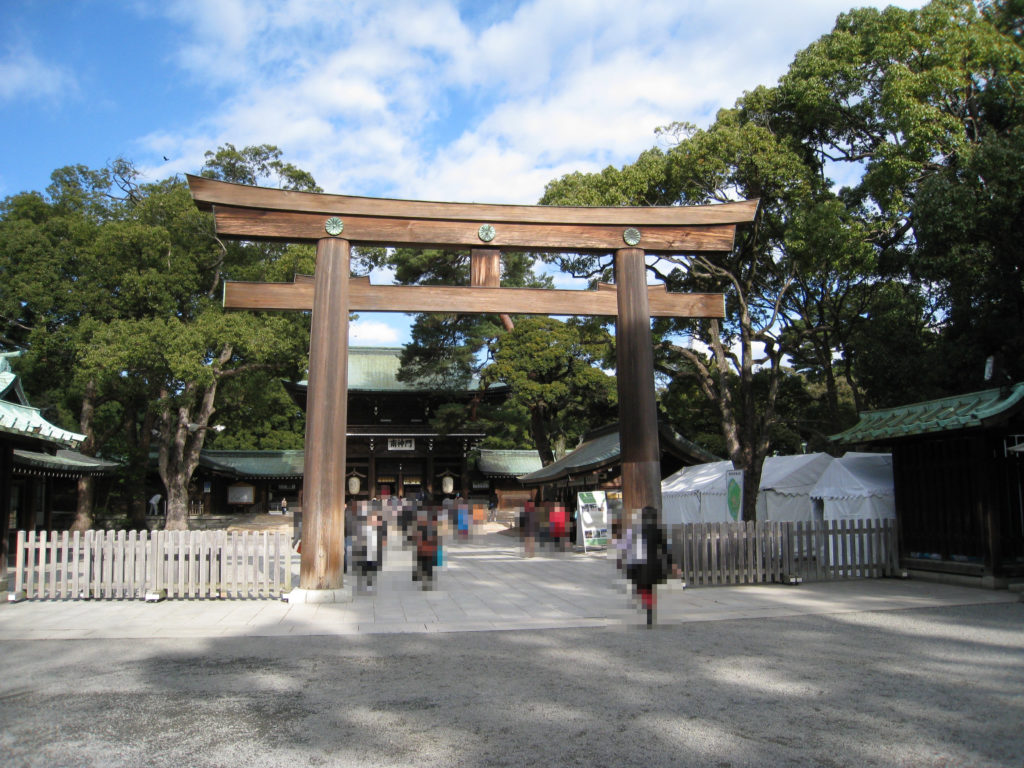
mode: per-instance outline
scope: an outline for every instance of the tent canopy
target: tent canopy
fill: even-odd
[[[811,491],[811,496],[817,498],[848,498],[878,496],[892,496],[894,492],[892,462],[891,454],[865,453],[848,452],[843,457],[836,459],[832,462]]]
[[[662,493],[683,492],[707,492],[724,494],[726,492],[725,481],[726,473],[734,468],[730,460],[721,461],[684,467],[674,474],[665,479],[662,484]]]
[[[851,453],[838,460],[822,453],[767,457],[764,464],[757,501],[758,519],[766,521],[788,521],[849,518],[853,519],[894,517],[892,497],[892,463],[890,454]],[[664,521],[668,524],[730,521],[725,500],[727,474],[733,467],[729,460],[683,468],[662,483]]]
[[[761,491],[769,491],[789,495],[799,495],[808,494],[832,461],[832,457],[824,453],[814,453],[785,456],[773,456],[765,458],[759,487]]]

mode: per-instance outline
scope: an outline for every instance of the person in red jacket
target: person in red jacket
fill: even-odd
[[[565,505],[557,502],[549,508],[549,528],[553,546],[559,551],[564,551],[566,547],[567,527],[567,514]]]

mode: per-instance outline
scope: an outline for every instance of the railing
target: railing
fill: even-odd
[[[900,573],[896,520],[845,520],[785,523],[748,522],[744,523],[700,523],[671,526],[673,559],[683,571],[683,580],[690,585],[781,583],[804,581],[894,576]]]
[[[83,532],[18,532],[13,596],[17,599],[126,599],[174,597],[179,598],[271,598],[292,590],[292,552],[289,534],[280,532],[228,531],[89,531]]]

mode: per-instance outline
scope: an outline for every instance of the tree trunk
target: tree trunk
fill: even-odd
[[[179,470],[172,473],[166,482],[167,502],[165,530],[189,530],[189,505],[188,488],[189,478],[185,478],[183,472]]]
[[[124,423],[125,438],[131,455],[137,459],[131,463],[135,468],[125,477],[125,487],[127,499],[127,512],[130,529],[141,530],[148,528],[146,513],[147,509],[146,477],[148,465],[148,457],[152,431],[154,427],[155,417],[147,403],[136,403],[133,409],[126,409]],[[144,415],[140,424],[137,418],[138,411],[143,409]]]
[[[547,466],[555,461],[546,424],[544,419],[543,406],[534,406],[530,411],[530,421],[531,433],[542,462],[542,466]]]
[[[93,478],[84,476],[78,479],[77,486],[76,515],[70,531],[86,531],[93,527],[93,514],[95,482]],[[80,452],[88,456],[95,456],[95,438],[93,428],[93,421],[95,409],[96,391],[95,381],[89,381],[86,386],[82,402],[80,417],[80,427],[81,433],[86,435],[86,439],[79,448]]]
[[[214,363],[214,375],[211,383],[201,390],[188,384],[181,404],[172,412],[170,404],[165,405],[161,418],[161,442],[159,462],[159,469],[167,494],[167,510],[165,530],[187,530],[189,526],[188,508],[189,502],[188,487],[198,463],[207,428],[214,409],[214,403],[219,382],[224,375],[223,366],[230,360],[233,350],[232,344],[225,344],[218,358]]]
[[[86,531],[93,527],[93,503],[95,487],[95,479],[90,476],[84,476],[77,479],[77,495],[75,520],[69,530],[74,531]]]
[[[763,467],[763,459],[760,461],[752,462],[750,466],[744,468],[743,505],[743,521],[753,521],[757,519],[757,507],[756,507]],[[748,510],[753,510],[753,514],[748,517]]]
[[[146,513],[147,509],[147,499],[145,493],[145,483],[136,478],[130,478],[126,485],[128,493],[128,514],[129,528],[133,530],[144,530],[148,528]]]

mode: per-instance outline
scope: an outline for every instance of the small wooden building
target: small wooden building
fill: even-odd
[[[21,448],[13,451],[12,506],[11,523],[18,530],[68,530],[74,521],[78,499],[78,479],[85,477],[94,478],[100,484],[96,487],[101,494],[108,492],[112,484],[112,478],[122,466],[120,462],[87,456],[77,451],[67,449],[33,450]]]
[[[192,511],[198,514],[264,513],[281,511],[283,499],[291,509],[301,508],[304,455],[303,450],[214,450],[204,449],[201,453],[194,483],[194,491],[190,495]]]
[[[539,470],[543,467],[539,454],[536,450],[487,449],[481,448],[478,453],[477,462],[477,469],[487,486],[497,509],[501,511],[514,511],[523,505],[526,501],[535,499],[538,487],[526,488],[518,478]]]
[[[1019,448],[1024,444],[1024,382],[1015,385],[859,414],[860,422],[831,439],[847,445],[885,446],[892,451],[896,513],[899,523],[901,565],[909,570],[956,576],[995,588],[1024,576],[1024,456]]]
[[[580,446],[562,458],[536,471],[520,476],[519,480],[526,488],[538,488],[541,501],[562,501],[574,510],[576,492],[595,490],[621,490],[621,448],[618,422],[587,433]],[[686,466],[719,460],[719,458],[677,433],[665,423],[658,423],[659,453],[662,479]]]
[[[42,417],[38,408],[30,406],[19,379],[10,366],[9,358],[16,357],[21,353],[0,353],[0,567],[0,585],[6,581],[8,553],[12,551],[11,538],[19,527],[34,529],[52,524],[47,515],[48,500],[52,500],[52,488],[47,478],[47,471],[53,474],[55,467],[68,462],[56,457],[58,450],[74,448],[85,440],[85,436],[57,427]],[[49,469],[41,467],[49,460]]]

